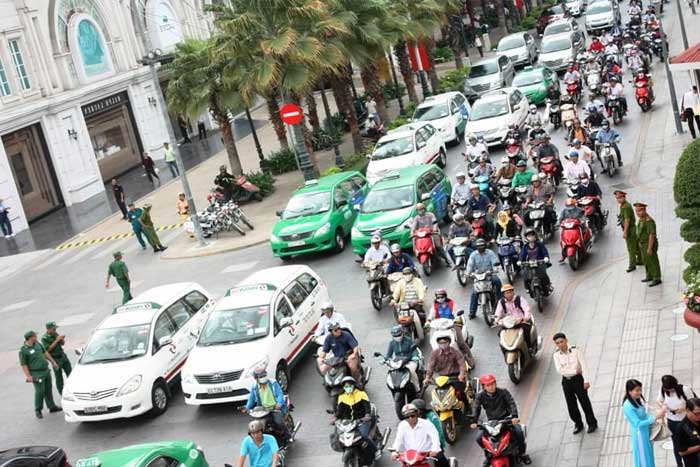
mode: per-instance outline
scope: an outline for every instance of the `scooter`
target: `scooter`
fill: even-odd
[[[529,205],[528,216],[532,224],[532,228],[536,231],[538,235],[543,241],[547,241],[549,237],[554,233],[551,225],[546,225],[545,221],[546,209],[545,201],[534,201]]]
[[[576,105],[580,104],[581,94],[579,88],[579,82],[575,80],[569,80],[565,82],[566,86],[566,90],[567,94],[571,97]]]
[[[375,310],[380,311],[383,306],[383,299],[391,294],[388,282],[387,277],[384,271],[384,263],[381,261],[370,261],[363,264],[367,271],[366,280],[368,284],[370,292],[370,299]]]
[[[452,204],[452,216],[457,213],[460,213],[466,217],[468,209],[468,198],[460,198],[455,200]]]
[[[332,355],[327,355],[323,363],[331,368],[323,376],[323,386],[332,399],[333,408],[336,408],[338,395],[343,391],[342,383],[342,379],[350,374],[346,361],[346,356],[341,356],[337,357]],[[365,387],[371,376],[371,367],[366,367],[362,364],[364,361],[364,357],[360,355],[360,371],[362,375],[362,383]]]
[[[519,237],[511,238],[504,236],[497,239],[498,249],[498,254],[503,270],[507,276],[508,282],[512,284],[519,271],[517,264],[518,255],[522,243]]]
[[[592,235],[591,231],[586,224],[577,219],[563,219],[561,223],[560,244],[564,257],[568,259],[569,264],[572,270],[576,271],[592,246]]]
[[[529,186],[518,186],[514,188],[515,196],[515,202],[513,206],[514,211],[518,211],[518,212],[522,210],[522,206],[526,203]]]
[[[429,456],[430,452],[421,452],[414,450],[408,450],[398,454],[398,461],[401,463],[402,467],[431,467],[437,459]],[[451,456],[448,460],[450,467],[457,467],[458,463],[457,459]]]
[[[544,299],[549,296],[551,292],[548,287],[545,287],[542,283],[542,279],[538,273],[541,267],[546,266],[545,260],[528,260],[522,263],[522,267],[526,270],[527,277],[529,277],[528,292],[530,296],[537,304],[539,312],[544,312]]]
[[[506,316],[500,322],[502,329],[499,336],[501,351],[503,352],[505,361],[508,366],[509,377],[514,384],[518,384],[521,380],[522,372],[525,369],[533,362],[535,357],[541,346],[541,340],[538,336],[534,318],[531,318],[530,337],[532,347],[528,348],[524,336],[524,329],[517,326],[522,319],[511,316]]]
[[[616,160],[616,155],[614,149],[610,143],[602,143],[602,148],[598,142],[596,145],[599,151],[601,160],[602,160],[604,165],[603,170],[607,173],[609,177],[613,177],[615,174],[617,169]]]
[[[552,101],[552,99],[547,99],[546,104],[548,108],[547,110],[549,117],[549,122],[553,125],[554,129],[558,129],[562,123],[559,104]]]
[[[460,397],[453,383],[457,381],[457,377],[443,376],[436,376],[433,380],[433,384],[429,393],[430,397],[430,406],[440,420],[445,438],[448,444],[452,445],[456,442],[458,437],[459,427],[465,425],[465,415],[471,413],[471,402],[469,402],[469,406],[465,407],[464,398],[468,401],[473,401],[473,391],[469,378],[464,379],[467,384],[464,397]]]
[[[514,191],[512,187],[512,179],[505,178],[501,178],[497,184],[497,191],[499,200],[503,203],[514,204],[514,196],[513,198]]]
[[[653,102],[653,97],[649,89],[650,86],[642,82],[638,82],[634,84],[635,86],[635,98],[642,112],[646,112],[650,109]]]
[[[456,276],[460,285],[465,286],[468,280],[468,276],[466,272],[466,268],[468,260],[468,246],[470,239],[466,237],[455,237],[448,242],[452,247],[452,252],[454,259]]]
[[[577,119],[576,110],[576,105],[570,101],[562,102],[560,107],[561,117],[563,124],[567,131],[573,126],[573,122]]]
[[[590,94],[595,95],[600,95],[602,87],[601,86],[601,75],[599,71],[589,71],[586,76],[586,83]]]
[[[443,318],[435,318],[427,322],[425,327],[430,333],[429,339],[432,351],[437,351],[439,346],[437,341],[439,337],[449,336],[451,340],[451,346],[457,350],[461,351],[460,346],[460,341],[467,345],[469,348],[473,348],[474,336],[470,335],[462,319],[464,311],[460,310],[455,313],[455,319]]]
[[[395,313],[395,317],[398,324],[402,326],[404,333],[410,335],[414,341],[418,346],[423,341],[424,335],[423,324],[425,321],[425,316],[420,316],[415,307],[415,303],[410,304],[405,302],[398,305]]]
[[[486,214],[482,211],[474,211],[472,214],[471,226],[472,228],[472,233],[475,238],[482,238],[488,241],[486,227]]]
[[[554,187],[558,186],[561,180],[561,174],[559,168],[557,164],[554,156],[546,156],[539,159],[538,170],[546,175],[548,180]]]
[[[513,437],[513,421],[510,419],[502,420],[491,420],[482,424],[478,424],[479,428],[484,431],[481,441],[483,447],[490,462],[491,467],[515,467],[520,461],[520,455],[518,447]],[[524,435],[526,432],[526,427],[521,425]]]
[[[607,112],[609,117],[612,117],[614,124],[618,124],[623,118],[624,114],[622,107],[621,99],[617,96],[612,95],[608,97],[606,108],[607,106]]]
[[[279,410],[269,409],[259,406],[254,408],[246,413],[255,419],[262,421],[264,426],[263,433],[275,436],[279,449],[278,448],[279,459],[276,467],[286,467],[286,453],[295,439],[296,434],[302,425],[302,421],[295,423],[291,414],[295,407],[290,403],[287,395],[284,396],[287,401],[288,412],[283,417],[284,423],[289,434],[288,440],[284,434],[279,432],[277,425],[273,422],[272,415],[273,412],[280,412]]]
[[[586,196],[581,198],[577,202],[578,206],[582,209],[589,222],[592,232],[594,236],[603,230],[607,223],[608,211],[603,211],[597,212],[600,205],[600,199],[596,197]]]
[[[489,198],[489,200],[494,200],[494,194],[491,185],[489,176],[485,175],[481,175],[474,178],[473,182],[479,186],[480,192]]]
[[[427,227],[415,229],[413,236],[413,248],[415,256],[420,264],[425,275],[429,276],[432,272],[434,264],[439,263],[437,260],[437,250],[433,238],[433,232],[431,228]]]
[[[524,154],[522,149],[522,145],[513,138],[511,138],[506,141],[506,154],[511,161],[511,163],[516,164],[520,160],[524,159]]]
[[[380,352],[375,352],[374,355],[379,363],[388,367],[386,382],[387,387],[391,391],[396,415],[399,420],[403,418],[401,412],[404,405],[409,403],[421,394],[423,388],[419,387],[416,388],[410,380],[410,372],[406,365],[412,361],[407,357],[394,357],[388,361]],[[419,382],[422,381],[423,356],[419,348],[416,347],[421,359],[417,362],[417,374]]]
[[[359,430],[360,420],[341,419],[334,422],[335,430],[334,434],[331,438],[331,446],[334,451],[342,453],[342,465],[347,467],[374,466],[376,461],[380,458],[385,447],[388,441],[391,430],[388,426],[382,433],[379,428],[378,423],[379,416],[377,414],[376,406],[371,403],[371,416],[372,418],[369,436],[374,442],[379,452],[377,457],[372,456],[366,442],[363,438]]]
[[[471,179],[474,175],[474,171],[479,165],[479,159],[478,155],[474,154],[468,154],[464,153],[462,154],[467,164],[467,169],[468,175]]]
[[[492,271],[488,271],[483,273],[472,273],[473,283],[473,289],[477,296],[477,314],[479,311],[482,313],[484,320],[488,326],[493,326],[495,319],[495,295],[491,279]]]
[[[233,199],[238,203],[246,202],[251,200],[262,201],[263,197],[260,188],[248,180],[243,174],[234,178],[233,185]]]

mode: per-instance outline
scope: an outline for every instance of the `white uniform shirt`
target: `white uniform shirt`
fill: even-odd
[[[334,311],[329,318],[324,314],[320,317],[317,329],[313,334],[318,337],[327,334],[331,325],[338,323],[342,328],[348,327],[348,323],[342,314],[336,311]]]
[[[565,167],[565,177],[570,180],[578,179],[581,173],[586,173],[590,177],[590,169],[587,163],[581,160],[576,163],[570,160]]]
[[[401,421],[398,426],[396,436],[393,445],[393,449],[397,452],[404,452],[408,450],[415,450],[419,452],[441,452],[439,436],[435,426],[429,421],[419,417],[416,424],[412,429],[407,420]]]
[[[610,87],[610,95],[614,96],[623,97],[624,95],[624,86],[620,83],[616,83],[614,86]]]
[[[567,352],[562,353],[561,351],[557,350],[553,355],[556,371],[563,376],[568,377],[574,376],[578,374],[582,375],[584,382],[589,382],[588,376],[588,370],[585,359],[581,351],[575,347],[570,346]]]
[[[696,94],[691,90],[685,93],[682,98],[681,103],[681,111],[689,108],[693,109],[695,115],[696,114],[700,113],[700,94]]]
[[[364,259],[365,262],[374,261],[383,261],[391,256],[391,253],[389,249],[384,243],[380,243],[379,248],[375,248],[372,244],[365,254]]]
[[[467,156],[472,156],[480,157],[483,152],[489,153],[487,148],[483,143],[477,142],[475,145],[471,145],[471,143],[467,143],[466,148],[466,152]]]

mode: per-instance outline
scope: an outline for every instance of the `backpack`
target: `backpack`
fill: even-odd
[[[514,304],[517,309],[524,314],[524,311],[521,306],[521,297],[517,294],[514,299]],[[506,303],[504,298],[501,298],[500,303],[501,306],[505,313],[506,307]]]

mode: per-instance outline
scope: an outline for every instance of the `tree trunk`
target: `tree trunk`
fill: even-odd
[[[233,175],[239,175],[243,173],[243,171],[239,155],[235,141],[232,128],[228,116],[227,112],[223,111],[216,106],[210,104],[213,115],[219,126],[221,131],[222,137],[227,154],[230,172]]]
[[[461,28],[461,21],[460,16],[452,15],[454,16],[450,16],[448,25],[444,27],[444,31],[443,36],[448,38],[449,44],[454,56],[455,64],[457,69],[460,69],[464,67],[464,63],[462,55],[464,46]]]
[[[275,94],[272,92],[265,97],[269,115],[269,119],[272,124],[281,148],[282,149],[289,149],[289,144],[287,137],[286,129],[279,114],[279,105]]]
[[[309,160],[313,167],[313,171],[317,179],[320,174],[317,157],[313,149],[312,135],[306,123],[306,114],[302,114],[302,120],[299,125],[301,126],[304,141],[304,145],[309,156]],[[290,92],[291,101],[300,106],[301,106],[302,102],[301,96],[295,92]]]
[[[439,94],[439,81],[437,73],[435,66],[434,51],[435,47],[435,42],[432,37],[428,37],[423,39],[423,43],[425,44],[426,55],[428,63],[428,70],[426,71],[430,82],[433,94]]]
[[[317,107],[313,91],[306,94],[305,99],[308,111],[308,119],[313,131],[318,132],[321,128]]]
[[[357,154],[363,151],[363,143],[357,118],[354,107],[352,103],[352,97],[349,84],[345,76],[342,73],[331,76],[331,85],[339,111],[347,117],[352,137],[354,149]]]
[[[418,104],[418,97],[415,89],[415,85],[413,77],[413,73],[407,51],[405,40],[400,40],[394,47],[396,57],[397,57],[399,68],[406,87],[409,101]]]
[[[386,107],[386,103],[382,91],[379,76],[379,68],[375,60],[364,65],[361,69],[361,77],[365,91],[373,97],[377,105],[377,111],[382,122],[387,123],[388,121],[388,115]]]

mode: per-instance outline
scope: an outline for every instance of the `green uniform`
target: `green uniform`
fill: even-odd
[[[125,263],[121,259],[116,259],[108,266],[108,273],[110,276],[114,276],[123,293],[123,299],[122,304],[124,304],[133,298],[130,291],[130,281],[127,274],[128,273],[128,269]]]
[[[645,220],[638,220],[636,227],[636,235],[638,240],[639,250],[641,254],[642,261],[646,270],[646,278],[652,280],[661,280],[661,274],[660,265],[658,257],[658,239],[656,238],[654,242],[651,255],[647,255],[648,246],[648,242],[650,235],[654,235],[656,237],[656,227],[655,222],[650,216]]]
[[[627,236],[625,240],[629,259],[628,268],[631,269],[639,265],[643,265],[636,233],[635,216],[632,206],[629,202],[625,201],[620,207],[618,216],[622,228],[624,229],[625,221],[629,219],[630,223]]]
[[[425,418],[432,423],[435,427],[438,433],[440,442],[440,447],[444,450],[446,445],[446,441],[443,429],[442,424],[438,416],[435,412],[431,410],[425,414]]]
[[[143,231],[154,250],[162,248],[162,244],[161,244],[157,234],[152,220],[150,214],[151,206],[144,206],[142,214],[140,220],[142,227]]]
[[[40,343],[36,342],[31,346],[24,344],[19,351],[19,357],[20,365],[26,365],[33,379],[34,393],[35,393],[34,402],[34,407],[35,411],[41,411],[45,400],[48,409],[56,409],[57,407],[53,399],[51,375],[49,369],[49,363],[44,354],[44,348]]]
[[[56,361],[58,368],[54,369],[54,374],[56,381],[56,386],[59,394],[62,394],[64,384],[63,377],[64,371],[67,377],[71,374],[72,368],[70,361],[65,353],[63,349],[63,341],[59,341],[49,352],[52,358]],[[42,344],[44,348],[48,350],[51,344],[58,338],[59,334],[52,334],[46,333],[42,338]]]
[[[516,171],[514,175],[511,183],[513,188],[521,186],[530,186],[532,177],[535,173],[528,169],[521,172]]]

